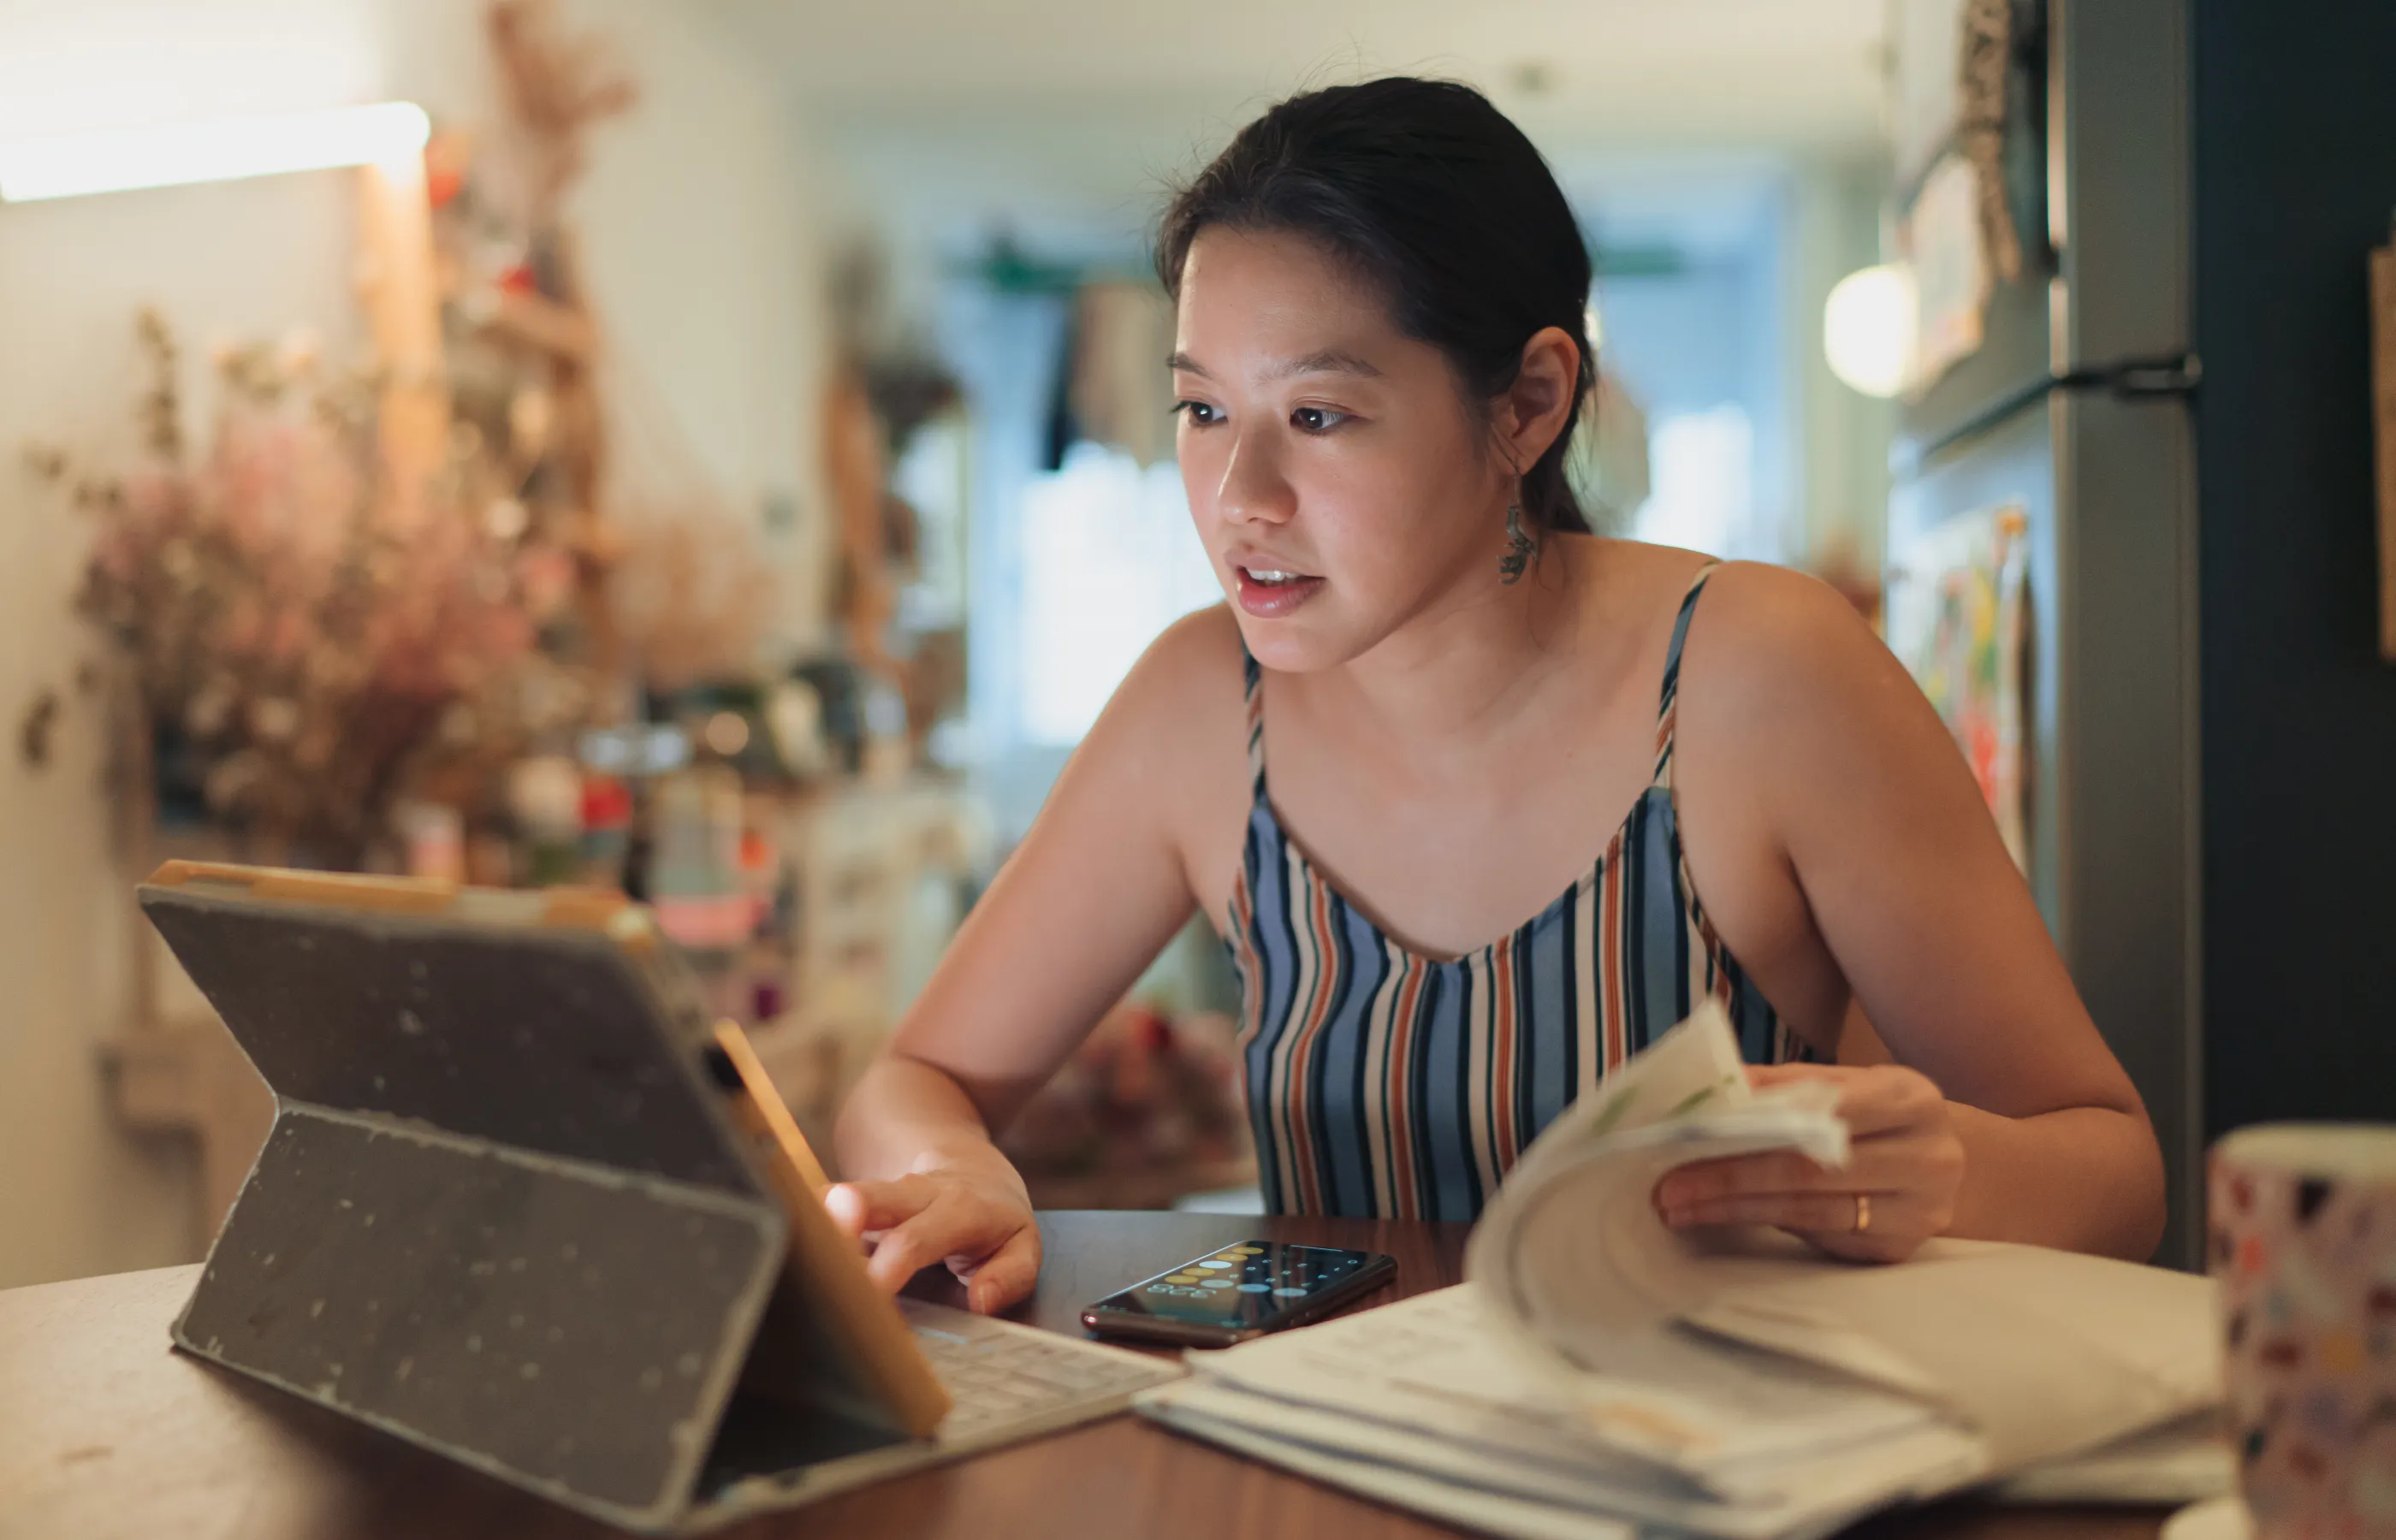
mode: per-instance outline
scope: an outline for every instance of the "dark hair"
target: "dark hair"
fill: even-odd
[[[1540,528],[1586,532],[1590,527],[1564,473],[1570,438],[1596,373],[1585,329],[1592,269],[1578,227],[1549,167],[1526,137],[1479,92],[1459,83],[1394,77],[1308,92],[1284,100],[1241,130],[1226,149],[1174,198],[1161,223],[1156,252],[1159,277],[1178,301],[1185,259],[1197,235],[1211,226],[1295,234],[1318,243],[1383,289],[1399,331],[1442,350],[1471,395],[1484,403],[1514,384],[1526,341],[1548,325],[1563,329],[1581,350],[1571,416],[1555,442],[1522,476],[1522,508]]]

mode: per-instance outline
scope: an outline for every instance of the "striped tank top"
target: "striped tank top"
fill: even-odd
[[[1724,1003],[1750,1063],[1799,1058],[1801,1047],[1714,933],[1687,875],[1671,786],[1675,710],[1682,645],[1712,564],[1698,572],[1677,612],[1664,669],[1653,779],[1591,870],[1546,909],[1505,937],[1451,962],[1430,959],[1391,940],[1321,875],[1280,826],[1267,791],[1260,669],[1251,657],[1245,666],[1253,801],[1226,941],[1243,989],[1240,1051],[1267,1212],[1447,1220],[1471,1220],[1527,1143],[1565,1107],[1710,995]]]

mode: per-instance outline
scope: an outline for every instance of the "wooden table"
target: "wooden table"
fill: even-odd
[[[294,1540],[298,1537],[588,1540],[618,1532],[266,1387],[168,1350],[168,1324],[192,1290],[197,1268],[181,1267],[0,1292],[0,1540]],[[1433,1536],[1454,1532],[1230,1454],[1125,1415],[717,1532],[736,1539],[928,1536],[1338,1540],[1346,1536]],[[1077,1333],[1080,1306],[1187,1257],[1251,1236],[1390,1252],[1399,1259],[1398,1283],[1380,1302],[1459,1281],[1465,1226],[1170,1214],[1066,1212],[1041,1216],[1046,1254],[1038,1293],[1017,1315],[1044,1328]],[[1857,1540],[2156,1540],[2159,1509],[2003,1509],[1961,1501],[1871,1521]],[[927,1275],[921,1286],[935,1298],[947,1286]]]

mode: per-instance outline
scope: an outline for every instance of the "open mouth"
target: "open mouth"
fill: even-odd
[[[1324,586],[1324,578],[1286,569],[1241,565],[1234,568],[1238,580],[1237,601],[1244,612],[1265,618],[1289,614],[1315,595]]]

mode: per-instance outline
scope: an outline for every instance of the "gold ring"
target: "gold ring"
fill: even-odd
[[[1859,1234],[1869,1231],[1871,1222],[1871,1210],[1870,1194],[1858,1192],[1855,1194],[1856,1209],[1853,1231]]]

